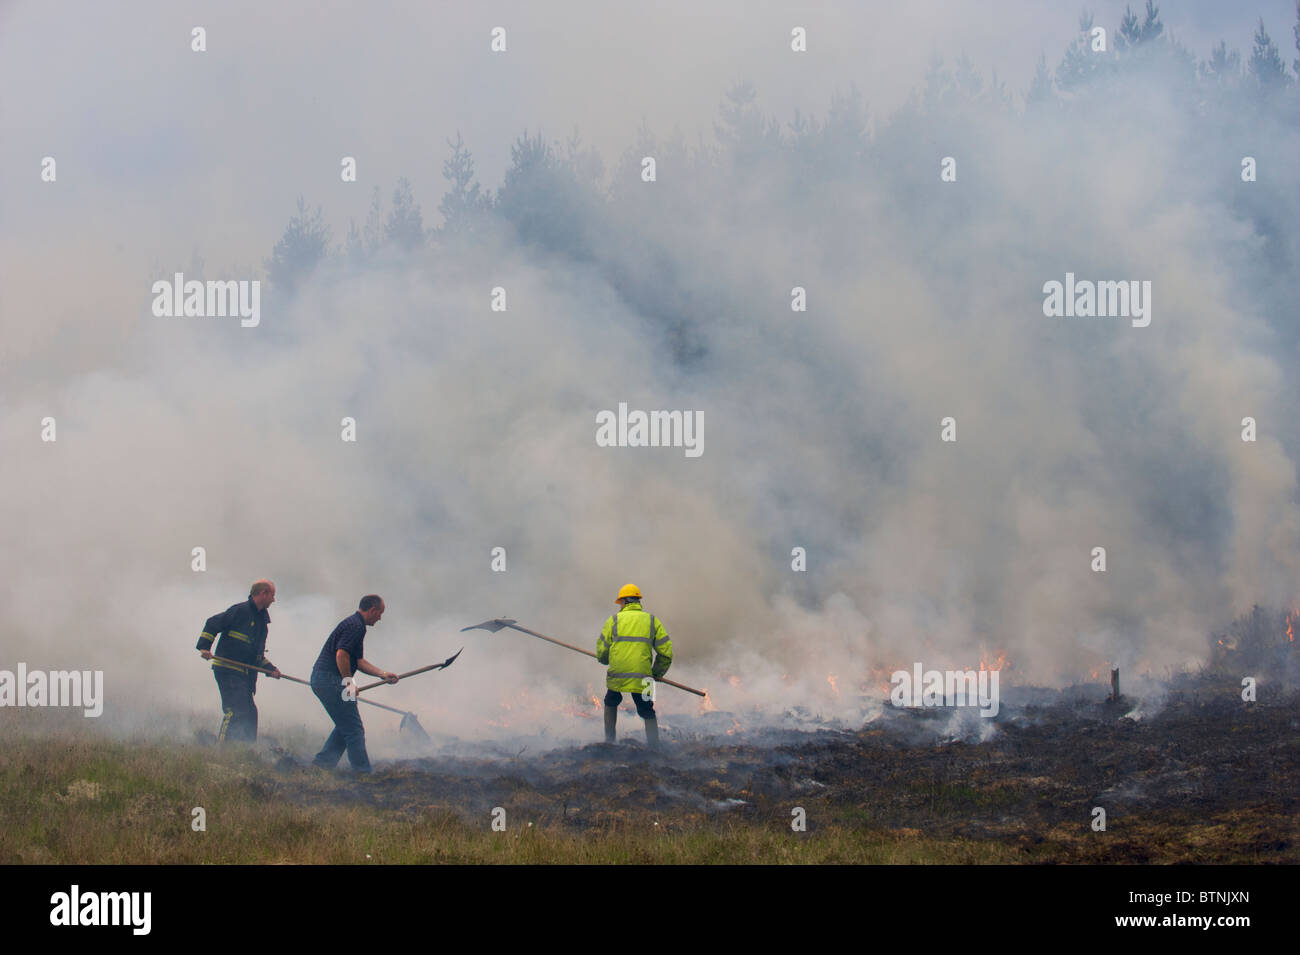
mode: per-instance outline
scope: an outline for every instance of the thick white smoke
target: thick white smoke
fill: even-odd
[[[257,278],[276,235],[248,228],[266,200],[234,172],[217,210],[194,216],[191,180],[210,182],[211,149],[240,151],[248,142],[182,121],[186,88],[212,83],[178,58],[149,118],[132,116],[129,78],[111,116],[134,138],[157,126],[170,145],[136,143],[131,205],[100,161],[127,161],[112,129],[84,137],[86,116],[61,119],[67,146],[22,128],[24,192],[3,238],[5,359],[0,444],[4,449],[4,664],[105,669],[111,715],[147,723],[155,712],[216,715],[216,687],[191,648],[204,620],[268,575],[279,585],[268,654],[284,671],[305,677],[329,630],[369,591],[383,594],[390,610],[367,640],[367,656],[387,669],[407,670],[469,647],[453,669],[375,696],[419,712],[429,728],[476,740],[512,733],[597,734],[579,714],[603,685],[599,665],[516,633],[455,632],[495,615],[590,647],[621,583],[636,581],[675,637],[678,680],[709,689],[724,710],[807,708],[853,719],[895,666],[971,666],[1002,653],[1020,681],[1070,682],[1109,662],[1161,673],[1201,657],[1208,629],[1253,604],[1293,600],[1300,575],[1295,349],[1274,299],[1251,283],[1269,241],[1235,203],[1239,157],[1296,155],[1295,135],[1262,121],[1225,146],[1195,114],[1172,100],[1172,60],[1099,101],[1067,96],[1029,113],[983,93],[953,104],[916,102],[801,152],[707,155],[647,132],[578,210],[539,188],[536,220],[570,249],[543,248],[504,221],[473,245],[448,238],[413,253],[330,259],[293,295],[265,286],[259,328],[226,318],[154,318],[150,288],[156,278]],[[619,406],[701,411],[705,453],[596,446],[596,413]],[[1041,286],[1066,276],[1152,282],[1152,320],[1046,318]],[[263,726],[328,728],[309,690],[262,683]],[[326,117],[298,101],[260,153],[269,164],[306,128],[317,143]],[[26,169],[47,152],[60,156],[58,184],[41,184]],[[312,180],[339,242],[347,228],[324,179]],[[696,714],[698,698],[662,689],[663,712]],[[310,159],[329,168],[364,144],[328,144]],[[251,51],[229,48],[204,63],[232,71]],[[658,154],[658,181],[639,180],[642,146]],[[403,118],[452,136],[454,115]],[[425,224],[436,224],[436,181],[425,173]],[[692,93],[724,104],[726,88],[700,85]],[[790,311],[792,287],[807,289],[808,311]],[[477,157],[505,152],[502,142],[470,143]],[[1280,226],[1293,243],[1296,190]],[[1239,438],[1246,416],[1259,422],[1258,443]],[[940,181],[942,157],[956,158],[957,181]],[[44,417],[57,419],[57,442],[39,440]],[[206,548],[207,572],[190,570],[194,546]],[[1090,570],[1096,546],[1107,548],[1107,573]],[[746,65],[757,82],[763,112],[763,58]],[[940,441],[940,420],[952,416],[958,440]],[[505,548],[507,572],[491,571],[492,548]],[[357,441],[340,440],[342,418],[355,418]],[[495,287],[507,290],[507,311],[488,308]],[[793,547],[806,548],[807,572],[792,571]]]

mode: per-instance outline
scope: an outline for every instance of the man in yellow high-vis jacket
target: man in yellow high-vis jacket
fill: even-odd
[[[655,680],[665,676],[672,662],[672,646],[662,621],[641,608],[641,591],[634,584],[628,584],[621,588],[616,603],[621,608],[605,622],[596,646],[596,656],[599,662],[608,665],[604,703],[605,742],[614,742],[618,707],[625,691],[630,693],[645,727],[647,747],[658,749],[658,726],[653,704]]]

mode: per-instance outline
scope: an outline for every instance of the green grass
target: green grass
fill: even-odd
[[[457,785],[425,786],[421,775],[402,766],[362,779],[305,768],[275,769],[257,751],[146,740],[116,741],[83,732],[41,737],[8,732],[0,756],[0,864],[461,863],[758,863],[925,864],[1179,862],[1247,863],[1296,861],[1300,822],[1282,806],[1250,806],[1210,813],[1175,807],[1143,814],[1115,815],[1108,832],[1091,832],[1086,811],[1049,819],[1029,811],[1038,798],[1034,784],[995,774],[955,782],[900,774],[898,783],[849,802],[807,800],[809,832],[791,832],[788,805],[759,798],[740,816],[589,805],[581,817],[524,781],[500,797],[507,811],[507,831],[495,832],[481,799],[471,813]],[[206,810],[206,832],[191,829],[191,810],[198,805]]]
[[[476,822],[462,818],[454,806],[409,805],[400,809],[377,809],[345,791],[383,783],[381,779],[355,780],[309,770],[274,771],[247,750],[79,739],[13,739],[0,754],[0,863],[170,864],[175,863],[826,863],[954,863],[1015,861],[1015,851],[994,843],[932,839],[844,822],[796,834],[787,820],[706,822],[688,826],[657,822],[648,814],[618,818],[581,831],[554,818],[531,820],[509,811],[507,831],[493,832],[488,817]],[[198,805],[206,810],[206,832],[191,830],[191,810]]]

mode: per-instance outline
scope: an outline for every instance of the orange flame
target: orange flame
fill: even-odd
[[[863,692],[868,692],[873,685],[878,692],[888,696],[893,688],[892,674],[899,668],[893,668],[871,667],[868,678],[862,683]]]
[[[989,661],[987,652],[982,655],[979,666],[979,670],[1003,670],[1007,665],[1008,661],[1005,651],[998,650],[994,660]]]
[[[836,697],[840,695],[837,684],[837,676],[834,674],[828,674],[827,681]]]

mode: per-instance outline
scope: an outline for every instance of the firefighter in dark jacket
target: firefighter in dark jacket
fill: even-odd
[[[256,741],[258,714],[253,700],[258,672],[238,664],[243,663],[269,670],[272,678],[280,678],[280,671],[264,656],[270,619],[267,609],[275,600],[275,586],[270,580],[261,579],[251,586],[248,600],[231,606],[225,611],[209,617],[195,647],[204,659],[213,661],[213,673],[219,688],[224,716],[218,736],[220,742],[245,740]]]

